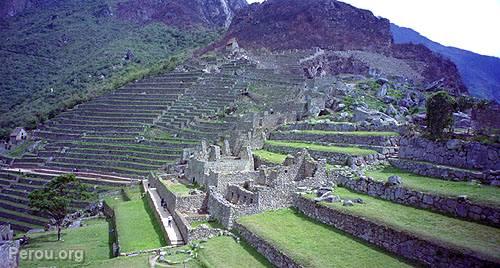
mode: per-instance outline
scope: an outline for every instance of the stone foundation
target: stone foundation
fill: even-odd
[[[298,196],[295,201],[295,207],[307,216],[346,232],[398,255],[417,261],[425,265],[435,267],[494,267],[496,262],[500,260],[491,260],[486,257],[458,248],[435,241],[423,239],[418,237],[413,234],[389,228],[386,226],[372,222],[362,217],[347,214],[328,207],[317,204],[313,201],[304,197]]]

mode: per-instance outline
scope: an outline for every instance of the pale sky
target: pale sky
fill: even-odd
[[[371,10],[375,15],[387,18],[397,25],[411,28],[432,40],[448,46],[453,46],[486,55],[490,55],[500,57],[500,0],[380,0],[343,0],[343,1],[359,8]],[[262,0],[248,0],[249,3],[258,2],[262,2]]]

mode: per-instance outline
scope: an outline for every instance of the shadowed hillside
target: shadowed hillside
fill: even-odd
[[[88,1],[70,0],[51,5],[44,5],[39,8],[30,8],[15,16],[4,20],[0,32],[0,57],[2,61],[0,68],[0,100],[0,127],[4,136],[11,128],[19,125],[34,127],[38,123],[52,117],[62,110],[84,101],[106,90],[112,89],[124,83],[141,77],[153,68],[159,69],[168,62],[168,58],[188,49],[204,45],[214,40],[218,33],[204,29],[179,30],[157,23],[140,25],[117,18],[115,14],[115,6],[118,1],[92,0]]]

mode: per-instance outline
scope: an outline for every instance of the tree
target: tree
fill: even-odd
[[[429,97],[426,104],[427,116],[427,129],[429,134],[431,138],[435,139],[439,139],[444,137],[444,131],[446,128],[450,128],[453,122],[453,113],[457,107],[457,103],[454,97],[450,96],[446,91],[439,91]]]
[[[83,200],[88,199],[90,195],[85,188],[73,174],[66,174],[55,178],[46,184],[43,189],[36,190],[29,194],[30,207],[39,212],[47,213],[54,221],[57,228],[57,236],[59,242],[61,238],[61,228],[64,218],[69,212],[69,206],[72,200]]]

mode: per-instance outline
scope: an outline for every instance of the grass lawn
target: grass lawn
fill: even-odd
[[[140,256],[126,257],[119,257],[111,259],[105,260],[95,261],[82,267],[97,268],[150,268],[149,261],[149,255],[138,255]]]
[[[315,151],[328,152],[362,156],[367,155],[377,154],[377,152],[373,150],[363,149],[355,147],[346,147],[332,146],[322,145],[311,143],[298,142],[290,141],[266,141],[266,144],[273,146],[278,146],[294,148],[298,149],[305,148],[309,150]]]
[[[254,155],[267,162],[275,164],[282,164],[285,160],[287,156],[288,155],[276,153],[264,150],[256,150],[252,152]]]
[[[423,192],[432,193],[444,196],[452,197],[456,197],[460,195],[467,195],[471,201],[479,203],[489,204],[495,206],[500,207],[500,188],[492,186],[476,184],[472,184],[469,182],[463,182],[447,181],[430,177],[426,177],[403,171],[393,167],[385,167],[385,168],[372,171],[367,171],[366,175],[380,181],[386,181],[389,176],[396,175],[403,178],[403,186],[412,189],[418,190]]]
[[[239,222],[259,236],[272,244],[302,265],[306,267],[406,267],[410,265],[388,253],[373,246],[367,244],[343,232],[313,220],[294,210],[290,209],[284,209],[276,211],[270,212],[239,218]]]
[[[344,199],[350,199],[361,198],[367,203],[362,205],[356,205],[352,207],[344,207],[341,203],[323,204],[343,212],[356,215],[361,216],[372,221],[381,223],[395,229],[413,233],[420,237],[442,242],[462,248],[482,253],[498,259],[498,252],[500,252],[500,232],[498,228],[491,227],[446,216],[428,211],[405,206],[367,196],[362,194],[355,193],[343,188],[338,188],[334,191]]]
[[[56,232],[43,233],[30,235],[31,240],[29,245],[23,248],[27,250],[53,250],[55,257],[59,256],[59,252],[63,250],[83,250],[83,262],[76,262],[81,255],[73,253],[75,257],[73,260],[45,260],[41,261],[35,260],[21,260],[20,267],[62,267],[79,266],[87,264],[94,261],[105,260],[110,258],[109,232],[109,223],[104,219],[96,219],[83,222],[86,226],[75,229],[65,229],[62,233],[62,239],[65,241],[57,241],[57,236]]]
[[[198,258],[203,267],[225,267],[229,268],[238,267],[250,267],[254,268],[259,267],[273,267],[263,256],[245,242],[241,240],[239,244],[232,237],[224,236],[211,239],[206,243],[202,244],[204,248],[199,251],[199,256]]]
[[[126,189],[125,194],[116,198],[110,197],[106,198],[106,202],[113,208],[115,212],[117,233],[121,252],[132,252],[140,250],[159,248],[160,247],[168,245],[162,234],[161,229],[151,209],[148,204],[147,199],[141,197],[141,192],[136,188]]]
[[[328,135],[336,135],[357,136],[378,137],[392,137],[399,136],[399,133],[395,132],[391,132],[369,131],[356,131],[346,132],[334,131],[312,130],[301,130],[297,131],[288,131],[287,133],[309,134]]]
[[[188,184],[178,183],[174,183],[170,181],[166,180],[161,180],[162,182],[170,191],[179,196],[188,196],[190,191],[201,188],[199,187],[201,186],[191,184],[187,185]]]

